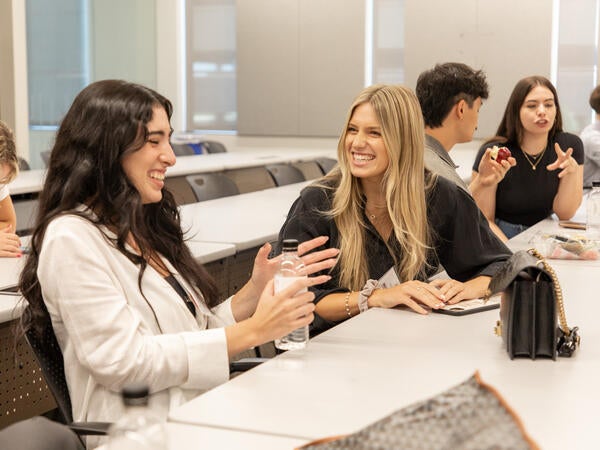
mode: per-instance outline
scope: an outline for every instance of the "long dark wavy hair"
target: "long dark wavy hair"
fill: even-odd
[[[524,129],[520,119],[520,111],[525,99],[532,89],[538,86],[542,86],[548,89],[553,93],[556,110],[556,114],[555,121],[548,134],[548,141],[550,142],[556,134],[563,131],[562,118],[560,106],[557,92],[551,81],[542,76],[529,76],[518,81],[513,90],[507,104],[501,121],[496,132],[496,136],[490,138],[486,140],[486,144],[494,141],[507,142],[512,142],[521,145],[524,133]]]
[[[104,80],[91,84],[78,94],[59,127],[51,154],[44,186],[39,198],[39,208],[31,241],[31,251],[20,277],[19,284],[20,291],[29,304],[28,314],[23,315],[21,325],[23,333],[31,328],[39,332],[50,322],[37,275],[39,254],[47,227],[52,220],[63,214],[76,214],[92,222],[104,235],[108,242],[139,267],[138,286],[141,292],[141,281],[150,257],[158,253],[165,257],[187,281],[201,291],[208,306],[216,306],[218,293],[215,283],[205,269],[194,258],[184,241],[177,206],[173,196],[167,189],[162,189],[162,201],[143,205],[140,195],[123,170],[122,163],[124,156],[142,148],[148,137],[147,124],[152,120],[154,108],[164,108],[170,120],[173,105],[166,98],[149,88],[122,80]],[[142,254],[133,253],[126,248],[126,240],[131,233]],[[96,218],[75,209],[83,203],[95,213]],[[107,236],[106,227],[114,232],[117,238]]]

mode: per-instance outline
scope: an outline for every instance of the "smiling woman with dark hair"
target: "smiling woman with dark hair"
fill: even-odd
[[[301,289],[327,280],[328,276],[308,277],[273,296],[272,278],[278,266],[278,259],[268,259],[269,244],[259,250],[251,280],[234,296],[220,304],[214,283],[204,268],[197,262],[184,242],[177,206],[171,193],[164,188],[165,173],[176,161],[169,141],[171,105],[167,99],[149,88],[123,81],[107,80],[91,84],[76,97],[59,128],[40,199],[38,216],[31,241],[31,252],[21,276],[19,287],[30,307],[23,316],[23,328],[34,332],[51,323],[64,356],[66,377],[75,421],[114,421],[119,417],[121,405],[119,390],[128,382],[141,381],[148,384],[153,396],[152,406],[159,417],[166,418],[169,409],[229,379],[229,358],[245,350],[280,337],[312,321],[312,293],[294,294]],[[308,274],[331,267],[335,249],[304,257]],[[326,242],[325,237],[303,244],[302,253]]]

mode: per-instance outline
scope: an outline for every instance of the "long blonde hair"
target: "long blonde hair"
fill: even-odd
[[[366,253],[365,233],[366,225],[363,219],[364,200],[359,180],[351,175],[348,151],[344,148],[348,126],[355,109],[361,104],[370,103],[381,126],[383,141],[388,152],[389,164],[384,174],[381,187],[385,194],[387,207],[393,226],[393,232],[400,246],[401,257],[397,260],[394,254],[396,270],[401,281],[407,281],[424,274],[426,266],[430,239],[428,226],[425,193],[426,187],[424,168],[424,124],[418,100],[412,90],[400,85],[379,85],[366,87],[356,98],[351,107],[338,143],[337,150],[339,165],[328,177],[340,179],[333,197],[331,215],[335,221],[340,234],[340,256],[338,262],[340,274],[340,285],[352,290],[360,290],[369,277]]]

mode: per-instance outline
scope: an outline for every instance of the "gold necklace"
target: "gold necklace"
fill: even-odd
[[[521,150],[526,159],[531,166],[534,171],[535,171],[537,166],[542,159],[543,156],[548,147],[548,144],[540,154],[534,156],[532,154],[531,156],[532,159],[530,159],[530,155],[528,155],[521,147]]]
[[[373,213],[369,211],[369,207],[368,209],[366,204],[365,206],[365,211],[367,215],[372,221],[378,219],[379,216],[380,218],[379,214],[373,214]],[[379,206],[375,205],[371,208],[378,209],[385,209],[386,211],[383,213],[387,213],[387,209],[387,205],[385,205]]]

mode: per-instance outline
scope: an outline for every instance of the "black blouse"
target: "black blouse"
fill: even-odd
[[[531,226],[553,213],[553,203],[559,187],[559,180],[558,175],[562,169],[547,171],[546,166],[556,161],[557,158],[553,143],[558,142],[563,151],[573,147],[572,156],[581,166],[584,162],[584,153],[582,141],[576,136],[569,133],[561,132],[548,142],[547,147],[540,161],[536,163],[536,170],[532,169],[531,165],[527,160],[518,144],[511,142],[504,143],[494,142],[483,145],[479,150],[473,166],[473,171],[478,171],[479,164],[486,149],[495,145],[506,145],[518,164],[508,171],[503,179],[498,185],[496,192],[496,204],[495,217],[511,223]]]
[[[481,275],[492,276],[512,253],[494,234],[490,229],[487,221],[470,196],[452,182],[442,177],[438,177],[435,184],[427,194],[427,213],[433,236],[433,249],[428,258],[429,267],[426,271],[427,278],[435,273],[439,262],[450,277],[463,282]],[[288,238],[294,238],[302,242],[321,235],[329,236],[328,246],[335,247],[339,246],[339,232],[334,221],[322,213],[331,210],[333,190],[314,186],[309,186],[302,191],[299,198],[293,204],[279,235],[279,242]],[[365,216],[364,221],[367,225],[366,238],[369,278],[378,279],[394,264],[394,259],[384,241]],[[332,278],[327,283],[311,288],[315,295],[315,303],[333,292],[346,292],[349,288],[339,285],[339,271],[335,268],[330,274]],[[330,327],[335,324],[315,315],[315,320],[310,328],[314,335]],[[399,260],[401,250],[398,242],[393,233],[388,244]]]

